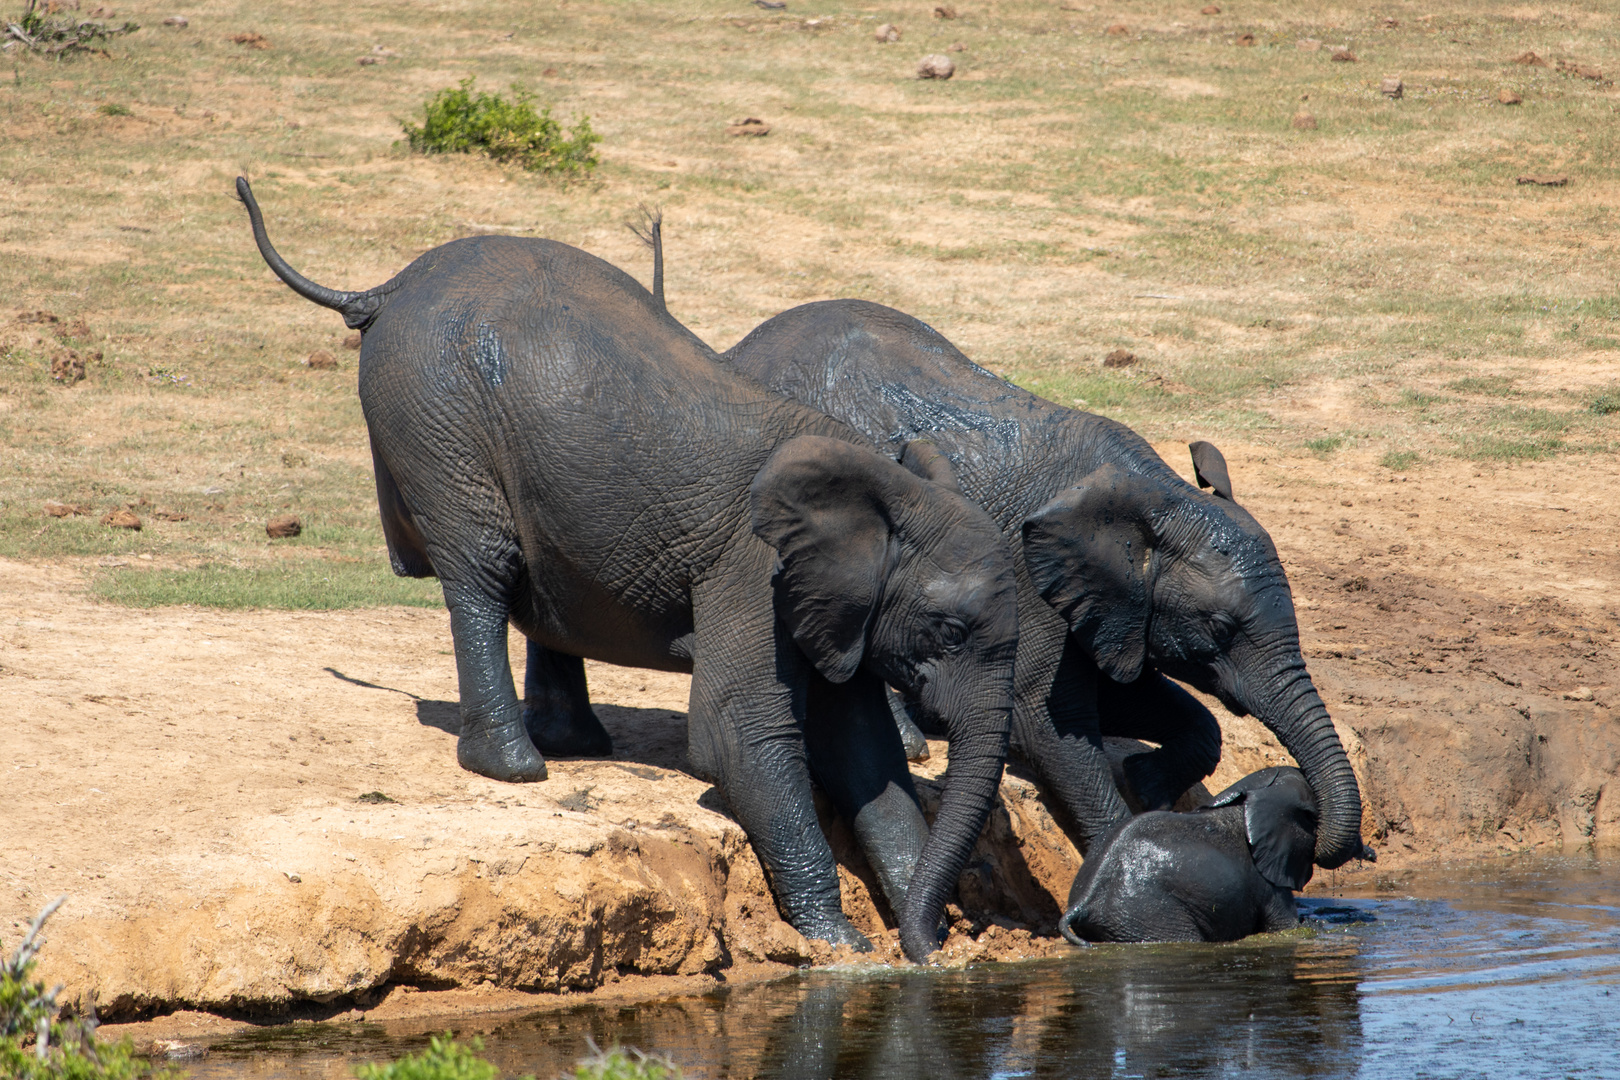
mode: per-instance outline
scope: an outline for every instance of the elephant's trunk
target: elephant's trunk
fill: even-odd
[[[952,723],[949,740],[949,761],[940,805],[927,841],[913,873],[899,925],[902,948],[908,958],[920,964],[938,947],[937,934],[941,917],[985,823],[999,786],[1007,750],[1011,711],[1004,702],[997,708],[974,712],[973,731],[962,730],[968,725]]]
[[[1362,858],[1370,854],[1361,841],[1362,806],[1358,783],[1326,709],[1301,661],[1279,678],[1251,711],[1270,729],[1298,763],[1317,800],[1319,809],[1314,862],[1327,869],[1335,868],[1354,858]]]

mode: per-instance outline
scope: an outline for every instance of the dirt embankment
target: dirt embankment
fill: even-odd
[[[748,844],[709,786],[684,772],[685,678],[590,664],[591,691],[618,747],[612,761],[553,762],[548,782],[517,788],[469,775],[454,764],[455,674],[443,613],[404,609],[318,613],[121,610],[86,599],[79,570],[0,562],[0,691],[8,702],[0,742],[6,809],[0,817],[0,936],[10,943],[37,908],[61,892],[71,899],[52,922],[43,976],[66,984],[69,998],[96,992],[104,1015],[131,1018],[178,1008],[241,1014],[383,1010],[534,1004],[542,992],[661,993],[759,977],[834,958],[780,921]],[[1620,730],[1612,705],[1616,511],[1597,478],[1548,466],[1486,477],[1459,463],[1453,475],[1401,483],[1347,461],[1325,465],[1227,447],[1240,496],[1272,530],[1293,576],[1307,656],[1363,784],[1379,873],[1415,860],[1620,840]],[[1050,954],[1066,947],[1048,934],[1079,860],[1027,781],[1013,772],[960,887],[962,909],[945,952],[950,963]],[[879,943],[879,960],[897,960],[896,942],[847,833],[830,822],[850,916]],[[1284,756],[1257,723],[1223,716],[1227,748],[1210,790]],[[926,800],[936,797],[945,748],[935,743],[935,758],[917,770]]]

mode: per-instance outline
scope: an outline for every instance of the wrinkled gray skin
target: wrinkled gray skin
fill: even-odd
[[[894,309],[842,299],[806,305],[768,319],[723,356],[733,368],[782,394],[845,421],[887,452],[928,439],[947,460],[964,493],[989,511],[1013,546],[1020,594],[1012,752],[1031,765],[1046,796],[1084,852],[1091,841],[1130,814],[1113,784],[1100,742],[1105,733],[1161,742],[1161,749],[1126,763],[1132,784],[1151,808],[1168,808],[1182,789],[1211,772],[1219,757],[1219,728],[1206,710],[1164,675],[1216,696],[1235,714],[1251,713],[1271,729],[1299,764],[1322,806],[1315,860],[1330,869],[1362,853],[1358,784],[1302,658],[1289,585],[1266,530],[1235,502],[1218,453],[1207,444],[1193,444],[1199,472],[1220,494],[1208,494],[1180,479],[1139,436],[1120,424],[1038,398],[978,367],[931,327]]]
[[[1126,821],[1101,838],[1074,881],[1060,929],[1071,943],[1103,942],[1231,941],[1256,933],[1288,929],[1299,923],[1293,893],[1311,880],[1317,818],[1316,800],[1302,773],[1290,767],[1274,767],[1251,774],[1217,795],[1210,805],[1189,813],[1150,811]]]
[[[813,773],[852,824],[897,914],[905,953],[919,962],[936,947],[940,917],[997,790],[1008,734],[1017,609],[1012,563],[993,521],[915,460],[897,465],[850,428],[735,375],[630,277],[586,253],[551,241],[496,237],[462,239],[427,252],[388,283],[363,293],[336,292],[302,278],[273,251],[245,180],[238,182],[262,256],[290,287],[363,331],[358,388],[370,435],[383,525],[396,573],[441,578],[454,641],[463,719],[457,753],[464,768],[504,781],[540,781],[546,768],[526,729],[507,660],[508,622],[531,641],[529,680],[551,696],[531,704],[531,720],[559,701],[572,711],[561,722],[588,717],[581,658],[692,674],[688,751],[694,767],[714,779],[765,866],[783,916],[806,936],[869,949],[841,912],[833,855],[818,825],[809,785]],[[932,834],[925,827],[883,685],[902,687],[949,728],[952,760]]]

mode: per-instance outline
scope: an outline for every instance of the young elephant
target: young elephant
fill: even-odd
[[[810,784],[812,772],[853,826],[899,919],[903,949],[918,962],[936,947],[939,919],[996,793],[1007,742],[1017,613],[1012,562],[990,518],[914,461],[909,469],[878,453],[851,428],[734,374],[630,277],[584,252],[552,241],[486,236],[457,240],[424,254],[389,282],[363,293],[331,290],[299,276],[271,247],[247,182],[237,181],[262,256],[299,295],[340,312],[362,335],[358,388],[370,436],[384,529],[396,573],[441,578],[454,641],[463,722],[456,751],[464,768],[504,781],[541,781],[546,765],[527,733],[506,655],[510,621],[564,674],[582,673],[579,657],[692,674],[688,751],[694,767],[713,778],[759,854],[785,918],[807,937],[870,948],[841,912],[834,857],[817,824]],[[926,828],[885,696],[886,681],[917,697],[949,726],[952,759],[932,833]]]
[[[1091,942],[1233,941],[1251,934],[1291,928],[1299,922],[1293,892],[1310,881],[1317,826],[1317,801],[1299,769],[1275,766],[1249,775],[1216,796],[1211,804],[1188,813],[1153,811],[1134,817],[1098,840],[1074,881],[1060,928],[1066,939],[1079,946]]]
[[[797,307],[765,321],[723,356],[734,368],[779,393],[848,422],[883,450],[927,440],[936,445],[967,496],[986,508],[1012,545],[1018,575],[1020,624],[1011,751],[1030,765],[1046,798],[1082,848],[1129,816],[1102,753],[1102,735],[1148,738],[1162,747],[1126,762],[1132,784],[1152,808],[1169,807],[1179,792],[1211,772],[1219,758],[1220,730],[1209,712],[1166,675],[1218,697],[1233,713],[1255,715],[1296,759],[1321,803],[1315,862],[1333,868],[1360,853],[1361,802],[1356,777],[1303,661],[1288,580],[1267,531],[1235,501],[1220,454],[1206,442],[1191,446],[1199,479],[1213,495],[1183,481],[1140,436],[1114,421],[1041,400],[976,365],[933,328],[894,309],[853,299]]]

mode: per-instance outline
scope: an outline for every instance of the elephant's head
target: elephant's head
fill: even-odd
[[[1169,473],[1144,475],[1106,464],[1029,516],[1023,524],[1024,553],[1031,580],[1106,675],[1120,682],[1134,682],[1148,665],[1219,698],[1235,715],[1253,714],[1272,730],[1300,765],[1321,806],[1314,858],[1322,867],[1336,867],[1366,851],[1360,837],[1361,803],[1356,777],[1304,664],[1290,589],[1275,548],[1265,530],[1233,500],[1218,452],[1204,444],[1194,451],[1200,478],[1214,481],[1217,494],[1204,493]]]
[[[1290,767],[1271,767],[1248,775],[1217,795],[1206,809],[1242,805],[1245,833],[1256,870],[1271,885],[1296,890],[1303,888],[1311,879],[1318,820],[1317,800],[1301,771]]]
[[[946,725],[951,753],[940,809],[913,877],[900,925],[903,948],[917,962],[934,950],[939,919],[995,798],[1008,743],[1017,624],[1015,570],[1003,537],[985,512],[961,496],[942,457],[923,446],[909,450],[902,466],[872,450],[827,437],[801,436],[779,446],[751,484],[753,532],[777,550],[776,610],[797,644],[822,675],[834,683],[846,681],[863,665]]]

